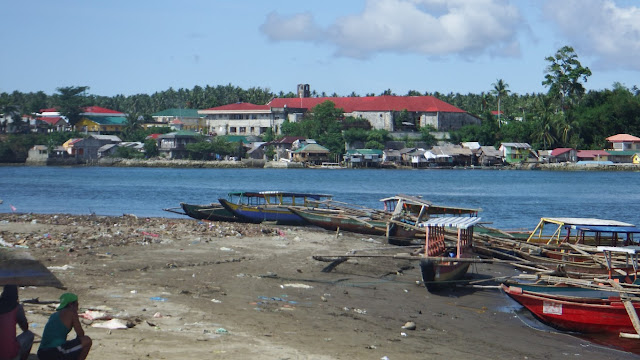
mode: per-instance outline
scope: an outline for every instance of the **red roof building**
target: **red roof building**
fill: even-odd
[[[616,151],[629,151],[640,150],[640,138],[627,134],[616,134],[605,139],[612,144],[611,150]]]
[[[292,122],[301,121],[305,114],[316,106],[327,101],[333,102],[336,108],[342,109],[345,115],[368,120],[373,129],[384,129],[392,132],[400,130],[395,128],[394,117],[405,109],[409,113],[413,120],[415,127],[431,126],[442,132],[456,130],[465,125],[480,124],[481,120],[461,109],[431,96],[386,96],[352,97],[330,97],[312,98],[308,97],[290,98],[275,98],[265,105],[258,105],[241,102],[197,111],[205,116],[210,130],[220,135],[260,135],[270,128],[277,134],[281,133],[279,128],[286,119]]]
[[[578,150],[577,155],[577,160],[580,161],[606,161],[610,159],[608,159],[609,153],[603,150]]]

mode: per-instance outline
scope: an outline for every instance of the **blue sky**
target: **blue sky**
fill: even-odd
[[[389,88],[399,96],[411,91],[448,93],[477,93],[490,91],[497,79],[503,79],[514,93],[522,94],[547,91],[541,84],[548,63],[543,59],[567,44],[574,48],[582,65],[590,68],[593,74],[585,85],[588,90],[610,89],[615,81],[630,88],[640,83],[640,2],[625,0],[345,0],[304,1],[224,0],[112,0],[106,1],[34,0],[30,1],[7,1],[1,6],[3,30],[0,35],[3,50],[0,59],[0,92],[36,92],[54,93],[59,86],[90,86],[89,93],[103,96],[148,94],[163,90],[232,84],[243,88],[262,87],[276,93],[294,91],[298,83],[309,83],[312,90],[340,95],[380,93]]]

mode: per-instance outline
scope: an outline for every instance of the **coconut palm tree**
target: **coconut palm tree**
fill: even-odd
[[[498,125],[501,126],[501,119],[500,121],[501,113],[501,98],[508,95],[511,91],[507,89],[510,86],[501,79],[497,79],[496,83],[492,84],[493,88],[491,91],[492,95],[493,94],[497,97],[498,101]]]

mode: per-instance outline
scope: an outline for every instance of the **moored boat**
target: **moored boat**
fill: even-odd
[[[229,193],[230,197],[235,197],[240,199],[236,202],[225,199],[219,199],[221,205],[236,217],[242,221],[252,223],[273,222],[280,225],[303,225],[307,222],[298,215],[289,210],[289,206],[300,206],[313,208],[323,201],[331,199],[332,195],[324,194],[304,193],[277,191],[263,191],[259,192],[245,192]]]
[[[585,333],[637,333],[631,320],[634,316],[637,320],[637,313],[640,308],[640,303],[629,300],[623,300],[619,297],[605,299],[585,297],[563,297],[563,296],[529,292],[519,287],[503,285],[502,289],[507,295],[529,310],[534,316],[543,322],[560,330]]]
[[[202,205],[189,204],[185,203],[180,203],[180,205],[186,215],[196,219],[202,220],[217,221],[237,222],[239,220],[234,214],[230,212],[219,203],[214,203]]]
[[[482,219],[478,217],[442,217],[430,219],[421,223],[420,226],[426,228],[426,233],[424,257],[420,262],[421,274],[424,285],[430,291],[436,291],[444,287],[453,285],[465,276],[471,262],[462,260],[472,258],[473,227]],[[447,244],[446,235],[448,229],[455,229],[457,234],[455,242]]]
[[[385,219],[375,219],[365,214],[349,213],[340,210],[330,209],[310,209],[302,207],[289,207],[290,211],[304,219],[310,224],[329,230],[341,230],[363,234],[378,235],[382,236],[386,234],[387,222]]]

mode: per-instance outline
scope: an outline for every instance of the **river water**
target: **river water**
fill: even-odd
[[[532,229],[541,217],[593,217],[618,220],[640,225],[640,172],[603,172],[499,170],[449,170],[433,169],[411,170],[354,169],[205,169],[90,167],[51,167],[1,166],[0,171],[0,213],[17,212],[114,215],[133,214],[143,217],[181,217],[161,209],[179,206],[179,202],[200,203],[211,203],[233,191],[249,191],[274,190],[333,194],[335,200],[377,208],[381,207],[380,198],[398,194],[420,195],[433,203],[455,206],[481,208],[480,217],[501,229]]]

